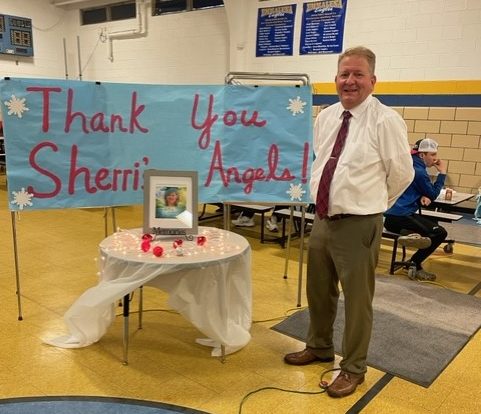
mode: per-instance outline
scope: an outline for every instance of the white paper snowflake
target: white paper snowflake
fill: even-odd
[[[289,105],[285,108],[292,112],[293,117],[300,113],[304,113],[303,109],[306,104],[306,102],[302,101],[298,95],[295,99],[289,99]]]
[[[20,210],[24,210],[22,209],[27,206],[32,206],[32,202],[31,199],[33,198],[33,194],[28,193],[25,189],[26,188],[22,188],[19,192],[12,191],[12,193],[14,197],[13,201],[10,203],[18,205]]]
[[[301,201],[303,196],[306,192],[302,187],[302,184],[290,184],[290,188],[286,192],[290,197],[292,201],[296,200]]]
[[[25,104],[25,98],[18,98],[14,95],[12,95],[10,100],[9,101],[5,101],[4,104],[9,108],[8,115],[15,115],[19,118],[22,118],[22,116],[25,111],[29,111],[29,109]]]

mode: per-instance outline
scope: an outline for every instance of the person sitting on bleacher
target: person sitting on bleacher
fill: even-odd
[[[254,216],[255,214],[252,210],[244,209],[239,213],[239,214],[237,218],[231,221],[235,226],[240,227],[251,227],[255,226]]]
[[[255,226],[254,216],[255,212],[248,209],[244,209],[239,215],[236,219],[232,220],[232,224],[239,227],[250,227]],[[274,211],[284,208],[284,206],[278,206],[276,205],[272,214],[270,218],[266,222],[265,226],[269,231],[274,232],[278,232],[278,218]]]
[[[419,214],[420,207],[427,206],[438,197],[444,185],[446,175],[447,163],[437,157],[438,144],[432,139],[426,138],[416,142],[411,151],[415,173],[414,180],[392,207],[385,212],[384,227],[389,231],[400,234],[415,233],[411,235],[401,236],[398,240],[401,245],[419,248],[409,260],[415,264],[417,270],[413,276],[414,279],[432,281],[436,279],[436,275],[423,269],[422,264],[447,237],[447,231],[435,221]],[[439,171],[434,184],[430,179],[426,167],[434,167]]]
[[[272,213],[270,218],[267,221],[265,226],[269,231],[274,232],[278,232],[278,224],[280,220],[280,219],[276,213],[276,211],[285,208],[285,206],[281,205],[275,205]]]

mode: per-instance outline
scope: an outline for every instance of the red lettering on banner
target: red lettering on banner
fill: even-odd
[[[143,104],[137,105],[137,92],[133,91],[131,95],[130,112],[129,117],[125,122],[128,126],[124,126],[124,117],[120,114],[107,114],[100,112],[95,113],[90,117],[82,112],[73,110],[74,90],[70,87],[67,92],[67,106],[64,130],[66,133],[70,132],[72,124],[75,119],[79,119],[81,130],[86,134],[93,132],[100,132],[107,133],[119,131],[126,133],[133,133],[137,130],[143,133],[148,133],[149,129],[142,126],[138,119],[146,107]],[[42,117],[42,132],[48,132],[50,127],[50,94],[53,92],[58,93],[63,91],[60,87],[26,87],[27,91],[32,92],[42,92],[42,106],[43,110]]]
[[[93,131],[109,132],[110,131],[109,127],[105,125],[105,114],[101,113],[97,113],[93,115],[91,120],[90,123],[92,130]],[[124,132],[127,129],[123,129]]]
[[[268,158],[269,175],[266,177],[266,181],[270,181],[272,179],[278,181],[289,181],[297,178],[291,174],[289,169],[285,168],[280,176],[276,176],[276,172],[279,161],[279,150],[277,144],[272,144],[269,149]]]
[[[256,181],[290,181],[295,179],[296,177],[292,175],[289,169],[285,168],[280,175],[277,172],[279,161],[279,150],[277,144],[272,144],[269,148],[267,158],[268,172],[267,175],[263,168],[248,167],[242,174],[237,167],[230,167],[226,168],[223,163],[221,143],[217,140],[214,145],[214,148],[208,174],[204,186],[209,187],[215,173],[219,174],[224,187],[229,187],[231,181],[246,184],[243,191],[247,194],[252,192],[253,186]]]
[[[39,144],[33,148],[30,154],[29,158],[29,162],[33,169],[39,173],[51,179],[54,184],[54,190],[48,193],[44,193],[37,191],[31,186],[27,187],[27,192],[33,194],[34,197],[41,198],[50,198],[54,197],[58,194],[61,189],[61,181],[56,175],[45,169],[39,166],[36,159],[38,152],[43,149],[48,147],[52,149],[52,151],[57,152],[58,148],[56,144],[47,141]]]
[[[108,180],[104,185],[103,181],[108,179],[110,173],[108,169],[106,168],[100,168],[95,176],[95,183],[98,188],[103,191],[106,191],[112,189],[112,185]]]
[[[121,191],[123,192],[131,190],[136,191],[139,189],[140,176],[140,162],[134,162],[134,169],[119,169],[115,168],[111,170],[104,168],[100,168],[97,172],[93,172],[87,167],[77,167],[78,153],[77,145],[73,145],[71,151],[70,168],[68,184],[68,194],[74,194],[76,190],[76,182],[77,178],[83,175],[83,186],[88,193],[95,193],[99,190],[106,191]],[[143,157],[142,161],[146,167],[149,162],[149,157]],[[90,183],[95,183],[95,186]]]
[[[230,111],[226,111],[223,117],[223,123],[227,126],[232,126],[236,124],[237,120],[237,116],[236,112],[229,110]]]
[[[69,175],[68,192],[70,194],[75,194],[75,180],[80,174],[84,174],[84,184],[85,190],[89,193],[97,193],[97,188],[90,185],[90,169],[86,167],[77,167],[78,148],[76,144],[72,146],[71,155],[70,171]]]
[[[67,94],[67,107],[65,119],[65,125],[64,130],[66,133],[70,132],[72,124],[75,119],[79,119],[81,130],[86,134],[93,132],[102,132],[106,133],[111,132],[116,132],[117,127],[122,132],[135,133],[137,128],[140,132],[145,133],[149,132],[149,129],[142,127],[138,119],[139,115],[145,110],[145,105],[137,105],[137,92],[132,92],[131,103],[130,116],[128,120],[129,127],[124,126],[124,118],[119,114],[115,114],[107,115],[101,112],[98,112],[92,115],[90,119],[85,113],[73,110],[74,90],[69,87]]]
[[[68,194],[72,195],[76,193],[79,188],[83,187],[87,193],[95,193],[98,191],[138,191],[141,187],[142,172],[140,169],[142,163],[142,167],[148,166],[150,159],[144,156],[141,161],[135,162],[133,168],[120,169],[116,168],[111,170],[104,167],[100,168],[96,171],[86,166],[79,166],[78,160],[79,156],[78,145],[72,145],[70,155],[70,167],[68,177]],[[41,192],[30,186],[26,190],[38,198],[52,198],[58,195],[62,189],[62,180],[57,174],[42,167],[38,161],[39,153],[49,149],[54,152],[58,152],[59,148],[52,142],[45,141],[36,145],[32,150],[29,157],[29,162],[33,169],[41,175],[49,178],[54,183],[54,189],[49,192]],[[77,182],[83,178],[81,185]]]
[[[209,97],[209,104],[206,118],[202,124],[197,124],[196,122],[198,107],[199,99],[199,95],[195,93],[193,108],[191,116],[191,124],[193,128],[203,130],[198,140],[198,144],[201,149],[206,149],[210,145],[211,135],[211,128],[214,123],[218,119],[218,115],[212,115],[214,99],[212,93]]]
[[[210,94],[209,99],[208,108],[203,123],[197,122],[199,101],[199,94],[195,94],[191,116],[191,125],[194,129],[201,130],[201,133],[198,139],[198,144],[201,149],[205,149],[209,147],[211,139],[211,134],[212,126],[216,123],[220,116],[213,111],[214,105],[214,95]],[[235,111],[231,110],[227,110],[222,117],[222,121],[225,126],[231,127],[239,123],[245,127],[253,126],[258,127],[262,127],[267,124],[267,120],[258,120],[259,115],[258,111],[254,111],[248,120],[248,110],[242,110],[239,117]]]
[[[50,92],[54,92],[58,93],[62,91],[60,87],[26,87],[27,91],[32,92],[42,92],[43,106],[42,104],[43,109],[42,120],[42,132],[48,132],[49,128],[50,98]]]

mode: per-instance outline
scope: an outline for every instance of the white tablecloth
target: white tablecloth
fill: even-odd
[[[199,235],[206,236],[206,244],[198,247],[195,235],[193,241],[184,240],[181,248],[183,254],[179,256],[179,250],[173,246],[173,242],[181,237],[161,237],[153,241],[149,252],[143,252],[140,247],[142,234],[140,229],[117,232],[100,243],[99,265],[100,269],[100,281],[98,285],[85,291],[63,316],[70,335],[45,340],[46,343],[59,347],[72,348],[84,347],[98,341],[105,333],[115,318],[115,305],[117,301],[140,286],[154,286],[169,293],[168,304],[187,319],[205,335],[208,339],[198,339],[199,343],[213,347],[212,356],[220,356],[220,345],[225,345],[226,354],[234,352],[245,346],[250,340],[252,302],[251,297],[251,251],[248,242],[240,235],[217,228],[199,227]],[[163,257],[156,257],[152,252],[153,246],[161,246],[164,250]]]

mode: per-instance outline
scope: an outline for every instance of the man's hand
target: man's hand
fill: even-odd
[[[427,197],[426,196],[422,196],[420,201],[422,206],[426,206],[425,207],[430,205],[431,204],[431,200]]]
[[[443,160],[439,159],[438,159],[434,165],[435,168],[442,174],[446,174],[447,168],[447,162]]]

